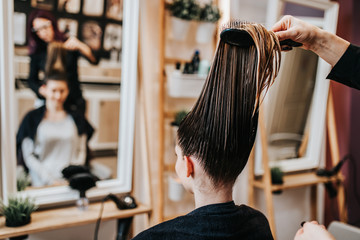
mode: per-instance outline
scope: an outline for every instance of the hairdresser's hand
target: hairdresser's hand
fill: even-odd
[[[64,42],[64,46],[66,49],[72,51],[79,50],[84,46],[81,46],[85,43],[83,43],[78,39],[75,37],[70,37]]]
[[[70,37],[64,42],[64,46],[67,50],[72,51],[79,51],[92,62],[95,62],[96,60],[92,53],[91,48],[86,44],[82,42],[78,39],[75,37]]]
[[[327,62],[332,66],[334,66],[344,53],[350,44],[349,42],[331,33],[321,29],[317,27],[294,17],[286,15],[278,22],[272,27],[272,31],[274,31],[280,41],[285,39],[289,39],[303,44],[302,48],[307,49],[312,51]]]
[[[314,221],[310,222],[306,222],[301,229],[298,230],[293,240],[335,240],[335,239],[326,229],[324,225],[319,225],[317,221]]]
[[[294,17],[288,15],[285,16],[278,22],[273,26],[271,30],[275,32],[280,41],[282,40],[289,39],[303,44],[303,48],[311,50],[315,43],[320,33],[321,29]]]

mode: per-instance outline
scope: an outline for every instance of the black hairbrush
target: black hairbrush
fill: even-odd
[[[252,38],[248,32],[242,29],[232,28],[225,28],[220,34],[220,36],[221,40],[228,44],[240,47],[245,48],[249,47],[255,44]],[[283,50],[289,50],[293,47],[299,47],[303,45],[304,44],[300,43],[294,41],[290,39],[288,39],[280,41],[280,44]]]

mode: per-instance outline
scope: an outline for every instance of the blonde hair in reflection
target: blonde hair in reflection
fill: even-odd
[[[44,83],[46,84],[48,80],[59,80],[68,82],[66,71],[66,57],[67,51],[64,47],[62,42],[60,42],[54,41],[56,42],[49,43],[47,50],[47,58],[45,66],[45,78]]]
[[[221,40],[218,44],[213,63],[199,98],[190,112],[181,123],[178,132],[178,143],[183,152],[184,156],[193,156],[197,158],[205,171],[211,178],[215,186],[233,184],[245,166],[254,143],[258,121],[258,114],[261,98],[271,85],[277,75],[280,65],[281,48],[278,40],[274,33],[270,31],[260,24],[244,22],[231,22],[228,26],[246,31],[254,41],[254,45],[246,48],[230,45]]]

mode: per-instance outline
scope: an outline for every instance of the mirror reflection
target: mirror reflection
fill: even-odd
[[[317,64],[318,58],[316,54],[299,48],[294,49],[282,55],[282,62],[279,74],[276,81],[269,91],[266,110],[268,145],[269,159],[273,161],[279,160],[300,158],[305,155],[309,130],[308,126],[311,104],[316,80]]]
[[[82,1],[63,1],[57,5],[50,1],[18,1],[14,0],[14,22],[18,28],[14,31],[16,92],[15,98],[16,118],[18,125],[17,138],[18,190],[33,188],[54,186],[67,184],[62,175],[62,170],[71,165],[84,166],[100,180],[116,178],[120,103],[121,50],[122,22],[122,1],[100,1],[102,6],[96,9],[105,9],[109,13],[93,14],[88,0]]]

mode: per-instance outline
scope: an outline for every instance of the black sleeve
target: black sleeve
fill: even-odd
[[[28,84],[29,86],[37,96],[37,97],[41,99],[45,98],[43,96],[39,94],[39,89],[41,85],[41,81],[39,79],[40,64],[41,62],[39,58],[39,56],[33,55],[31,55],[30,58],[30,71],[28,79]]]
[[[348,86],[360,90],[360,47],[351,44],[346,51],[340,59],[333,68],[327,77],[327,79],[331,79]]]

